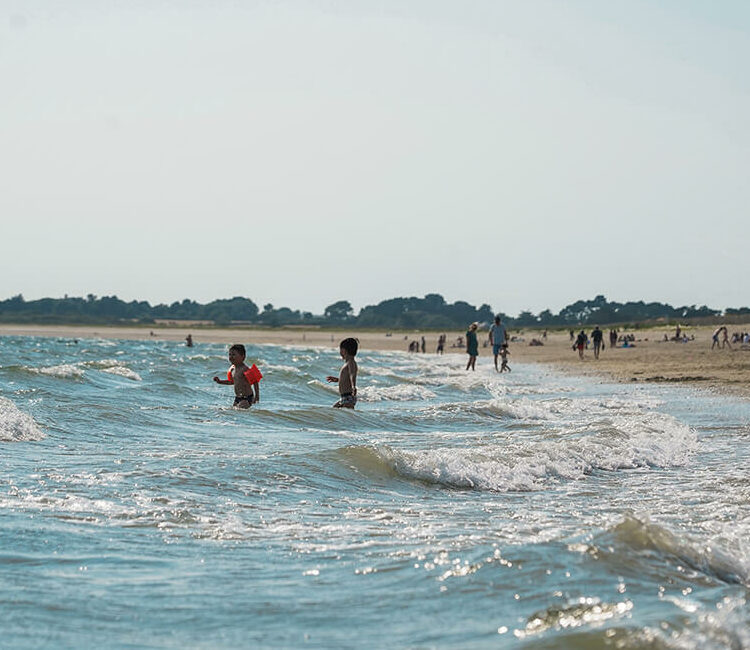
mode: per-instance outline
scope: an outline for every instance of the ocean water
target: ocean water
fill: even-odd
[[[496,376],[486,355],[472,374],[462,370],[463,357],[361,351],[357,411],[333,410],[337,390],[323,381],[340,367],[337,349],[249,346],[247,357],[262,369],[261,403],[249,411],[232,410],[232,390],[210,380],[227,372],[226,346],[147,341],[67,340],[2,336],[0,350],[0,646],[11,648],[226,648],[249,647],[374,648],[750,648],[750,405],[745,401],[672,386],[617,385],[560,375],[545,367],[511,363],[513,373]]]

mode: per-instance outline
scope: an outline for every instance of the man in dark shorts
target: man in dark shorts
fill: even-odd
[[[595,360],[599,358],[600,349],[603,349],[603,333],[597,324],[591,334],[591,338],[593,343]]]

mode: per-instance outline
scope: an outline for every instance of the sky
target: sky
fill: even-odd
[[[553,309],[600,294],[617,301],[642,300],[723,308],[749,305],[750,105],[750,2],[681,0],[611,2],[589,1],[299,0],[120,0],[4,0],[0,5],[0,300],[22,293],[26,299],[94,294],[167,303],[187,297],[201,302],[237,296],[321,314],[326,305],[345,298],[357,308],[393,297],[434,293],[512,314]]]

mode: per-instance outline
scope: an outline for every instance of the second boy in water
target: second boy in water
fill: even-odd
[[[348,338],[341,341],[340,346],[340,354],[345,363],[342,367],[338,378],[334,376],[327,376],[327,381],[331,383],[338,383],[339,387],[340,399],[334,404],[334,408],[354,408],[357,400],[357,395],[356,380],[358,367],[354,358],[358,350],[358,341],[353,338]]]

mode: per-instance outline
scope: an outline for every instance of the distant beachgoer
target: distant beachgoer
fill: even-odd
[[[681,338],[681,328],[679,324],[676,325],[674,340],[680,340]]]
[[[600,330],[598,324],[594,329],[591,334],[591,338],[593,343],[595,359],[598,359],[600,350],[603,346],[603,332]]]
[[[609,334],[610,344],[610,348],[615,348],[617,343],[617,332],[615,329],[611,329]]]
[[[714,348],[719,346],[719,336],[723,328],[721,327],[720,327],[715,330],[714,331],[712,335],[712,344],[711,349],[713,350]]]
[[[508,349],[508,343],[503,343],[501,347],[500,354],[502,361],[501,367],[500,368],[500,372],[506,371],[510,372],[511,369],[507,362],[507,357],[510,353]]]
[[[334,376],[327,376],[326,378],[329,383],[338,383],[339,387],[340,399],[332,406],[335,408],[355,408],[357,400],[357,393],[356,380],[358,368],[355,358],[358,350],[358,341],[353,338],[348,338],[341,341],[340,346],[340,354],[344,362],[338,378]]]
[[[443,333],[438,337],[438,341],[436,350],[436,354],[438,354],[442,355],[444,352],[444,348],[447,336]]]
[[[729,346],[730,350],[732,347],[729,341],[729,337],[727,327],[725,326],[721,329],[723,329],[722,342],[722,346],[721,344],[722,350],[725,346]]]
[[[582,361],[584,358],[584,350],[586,343],[587,338],[585,332],[581,331],[577,337],[573,348],[578,350],[579,357]]]
[[[191,334],[188,334],[185,340],[186,342],[186,346],[189,347],[193,347],[193,339]]]
[[[470,325],[468,330],[466,333],[466,349],[469,359],[467,363],[466,370],[475,370],[475,365],[478,354],[478,341],[476,332],[479,325],[475,322]]]
[[[228,371],[226,381],[216,376],[212,377],[214,382],[224,385],[234,385],[235,395],[234,406],[243,409],[249,409],[253,403],[258,403],[260,398],[259,387],[260,373],[254,365],[254,370],[245,364],[246,350],[243,344],[234,344],[229,348],[228,359],[232,365]]]
[[[494,317],[494,324],[490,327],[489,338],[493,346],[494,364],[496,372],[498,372],[498,358],[502,345],[506,343],[507,339],[507,332],[505,326],[501,321],[501,317],[499,315]]]
[[[571,329],[569,332],[570,340],[571,341],[573,341],[575,337],[574,332],[575,331]]]
[[[421,353],[423,353],[423,355],[426,351],[426,341],[424,336],[422,336],[421,339]]]

